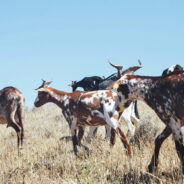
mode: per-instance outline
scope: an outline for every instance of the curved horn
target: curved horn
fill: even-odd
[[[118,78],[121,78],[122,74],[122,72],[123,66],[120,66],[113,64],[109,61],[108,61],[110,65],[118,70]]]
[[[138,59],[138,62],[141,67],[143,66],[141,61]]]
[[[44,85],[42,86],[48,85],[50,84],[54,81],[52,80],[48,82],[46,82],[46,81],[42,79],[43,83],[42,85]]]
[[[46,81],[42,79],[42,83],[43,82],[41,86],[35,89],[36,90],[38,91],[40,88],[44,88],[46,86],[50,85],[53,81],[46,82]]]
[[[130,75],[134,74],[134,72],[143,67],[141,62],[142,61],[138,60],[139,66],[134,66],[129,68],[122,73],[122,75],[129,74]]]
[[[49,85],[54,81],[48,81],[50,82],[46,82],[45,85]]]
[[[43,85],[47,82],[43,79],[41,79],[43,83],[41,84]]]

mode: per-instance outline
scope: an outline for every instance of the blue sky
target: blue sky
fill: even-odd
[[[183,65],[184,57],[184,14],[183,9],[184,5],[184,1],[173,1],[169,0],[155,1],[142,0],[136,1],[112,0],[56,0],[50,1],[44,0],[18,1],[8,0],[10,1],[0,1],[0,62],[1,66],[0,79],[0,89],[10,85],[18,88],[25,94],[27,106],[32,106],[37,93],[33,90],[41,84],[41,79],[50,80],[54,80],[52,87],[65,91],[72,91],[68,85],[73,80],[79,80],[86,76],[103,75],[107,77],[116,71],[106,62],[110,59],[115,64],[122,65],[126,68],[137,64],[137,60],[140,59],[144,66],[137,74],[144,75],[160,75],[164,69],[174,64],[178,64]]]

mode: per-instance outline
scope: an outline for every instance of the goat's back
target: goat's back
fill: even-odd
[[[13,87],[7,87],[0,90],[0,115],[3,115],[9,111],[11,111],[14,105],[15,106],[25,106],[25,99],[23,95],[17,88]]]

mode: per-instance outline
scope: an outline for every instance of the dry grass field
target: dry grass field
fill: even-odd
[[[153,174],[149,174],[147,171],[147,167],[150,161],[154,147],[154,139],[164,128],[163,124],[149,107],[139,102],[138,106],[141,117],[140,123],[137,127],[136,134],[131,140],[131,142],[133,153],[131,157],[127,155],[123,146],[118,137],[114,148],[109,147],[109,140],[104,138],[104,127],[102,127],[98,130],[96,138],[94,138],[89,145],[83,138],[83,142],[90,150],[89,156],[83,148],[79,148],[79,157],[76,158],[74,155],[71,141],[61,140],[63,136],[71,135],[69,129],[67,122],[63,118],[61,111],[58,107],[51,105],[46,105],[40,108],[31,108],[26,110],[25,131],[25,137],[24,146],[20,157],[18,157],[16,143],[16,135],[14,130],[3,125],[1,125],[0,134],[0,184],[17,184],[21,183],[28,184],[65,184],[80,183],[85,184],[108,183],[118,184],[121,183],[182,183],[183,181],[182,174],[180,166],[180,162],[176,153],[174,143],[171,136],[165,141],[161,148],[160,157],[160,163],[157,171]],[[127,128],[124,122],[120,122],[123,130],[127,131]]]

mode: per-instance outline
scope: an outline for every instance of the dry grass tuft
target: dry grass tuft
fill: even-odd
[[[117,141],[113,149],[109,145],[109,140],[104,139],[104,129],[102,126],[98,131],[96,138],[89,144],[84,139],[82,143],[90,149],[89,155],[83,147],[79,148],[79,156],[77,159],[73,153],[71,140],[67,141],[60,138],[71,135],[68,126],[61,113],[60,109],[54,106],[45,106],[38,109],[34,108],[26,110],[25,135],[24,147],[20,157],[18,157],[16,145],[16,136],[13,130],[2,125],[0,131],[1,142],[0,143],[1,150],[0,155],[0,184],[7,184],[19,183],[30,184],[38,184],[80,183],[84,184],[103,183],[111,183],[115,184],[124,183],[182,183],[182,174],[180,166],[180,162],[176,153],[174,143],[171,137],[166,140],[162,146],[160,154],[160,164],[157,172],[152,175],[146,171],[153,152],[154,146],[154,138],[165,128],[156,115],[146,106],[139,102],[139,108],[141,115],[141,123],[138,125],[135,136],[131,138],[131,142],[133,150],[133,154],[131,157],[126,154],[123,145],[117,137]],[[122,127],[125,131],[127,129],[122,122]]]

